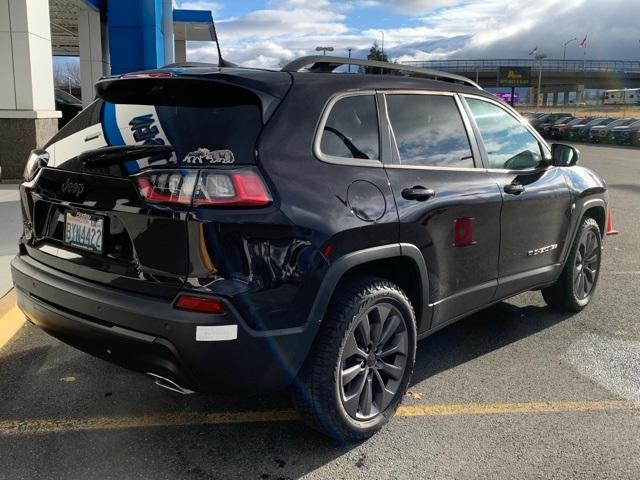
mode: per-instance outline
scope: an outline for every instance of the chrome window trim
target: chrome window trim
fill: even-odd
[[[313,145],[313,151],[314,155],[317,159],[326,163],[338,165],[349,166],[367,167],[382,168],[383,166],[381,159],[371,160],[373,159],[357,159],[341,157],[326,154],[321,151],[321,141],[325,126],[329,116],[335,104],[342,99],[354,96],[361,96],[368,95],[372,96],[375,103],[376,114],[378,122],[378,155],[382,157],[381,138],[381,122],[376,93],[376,89],[369,89],[365,90],[357,90],[340,92],[332,96],[327,102],[320,117],[315,133]]]
[[[377,89],[378,93],[381,93],[385,95],[391,95],[398,94],[405,95],[409,94],[428,95],[453,96],[457,94],[454,92],[443,90],[444,91],[434,90],[425,90],[403,89]]]
[[[481,172],[485,173],[488,171],[482,166],[475,136],[458,96],[456,92],[432,90],[424,90],[401,89],[397,90],[378,90],[383,96],[385,104],[386,120],[392,141],[393,157],[393,163],[384,164],[384,168],[399,169],[410,169],[421,170]],[[472,154],[473,167],[451,167],[401,164],[395,133],[391,122],[388,115],[388,107],[386,100],[386,95],[426,95],[449,96],[453,98],[464,127],[465,128],[470,150]]]
[[[493,104],[510,115],[516,120],[530,133],[534,136],[540,146],[543,159],[549,162],[551,162],[550,147],[537,131],[514,109],[510,106],[499,101],[479,95],[464,93],[459,94],[463,99],[471,98]],[[544,163],[540,166],[535,168],[514,170],[513,169],[485,168],[489,173],[511,173],[524,174],[540,172],[548,169],[554,166],[549,163]]]
[[[411,165],[391,164],[387,164],[384,168],[393,169],[405,169],[428,170],[451,171],[466,171],[481,172],[486,173],[490,170],[480,167],[445,167],[431,166]]]

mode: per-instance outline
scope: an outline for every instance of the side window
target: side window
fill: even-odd
[[[379,160],[379,132],[376,102],[374,95],[356,95],[340,99],[333,105],[321,136],[320,150],[323,154],[348,159],[364,159]]]
[[[387,94],[386,99],[389,119],[393,128],[401,164],[425,166],[474,168],[473,157],[464,124],[456,103],[452,96],[415,94]]]
[[[489,159],[489,168],[517,170],[530,169],[539,166],[542,161],[541,149],[537,139],[514,117],[497,105],[482,100],[467,98],[466,100],[479,129]]]

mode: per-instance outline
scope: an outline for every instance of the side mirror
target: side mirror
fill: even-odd
[[[570,145],[556,143],[551,145],[552,159],[552,164],[555,166],[562,167],[573,166],[578,162],[580,153],[578,149]]]

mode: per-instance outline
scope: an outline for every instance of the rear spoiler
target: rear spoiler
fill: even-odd
[[[157,105],[176,105],[190,107],[216,107],[236,105],[240,103],[255,104],[261,108],[264,123],[268,120],[288,91],[291,83],[291,76],[277,72],[270,73],[279,76],[272,81],[258,80],[248,75],[240,75],[196,67],[185,68],[181,67],[177,69],[172,69],[137,72],[120,76],[108,77],[100,80],[95,84],[96,97],[111,103]]]

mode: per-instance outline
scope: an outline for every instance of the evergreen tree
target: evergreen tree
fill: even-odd
[[[374,42],[368,53],[367,58],[369,60],[383,61],[386,62],[388,61],[388,57],[378,46],[377,42]],[[383,73],[382,69],[375,67],[365,67],[364,70],[365,73],[374,73],[378,74]]]

